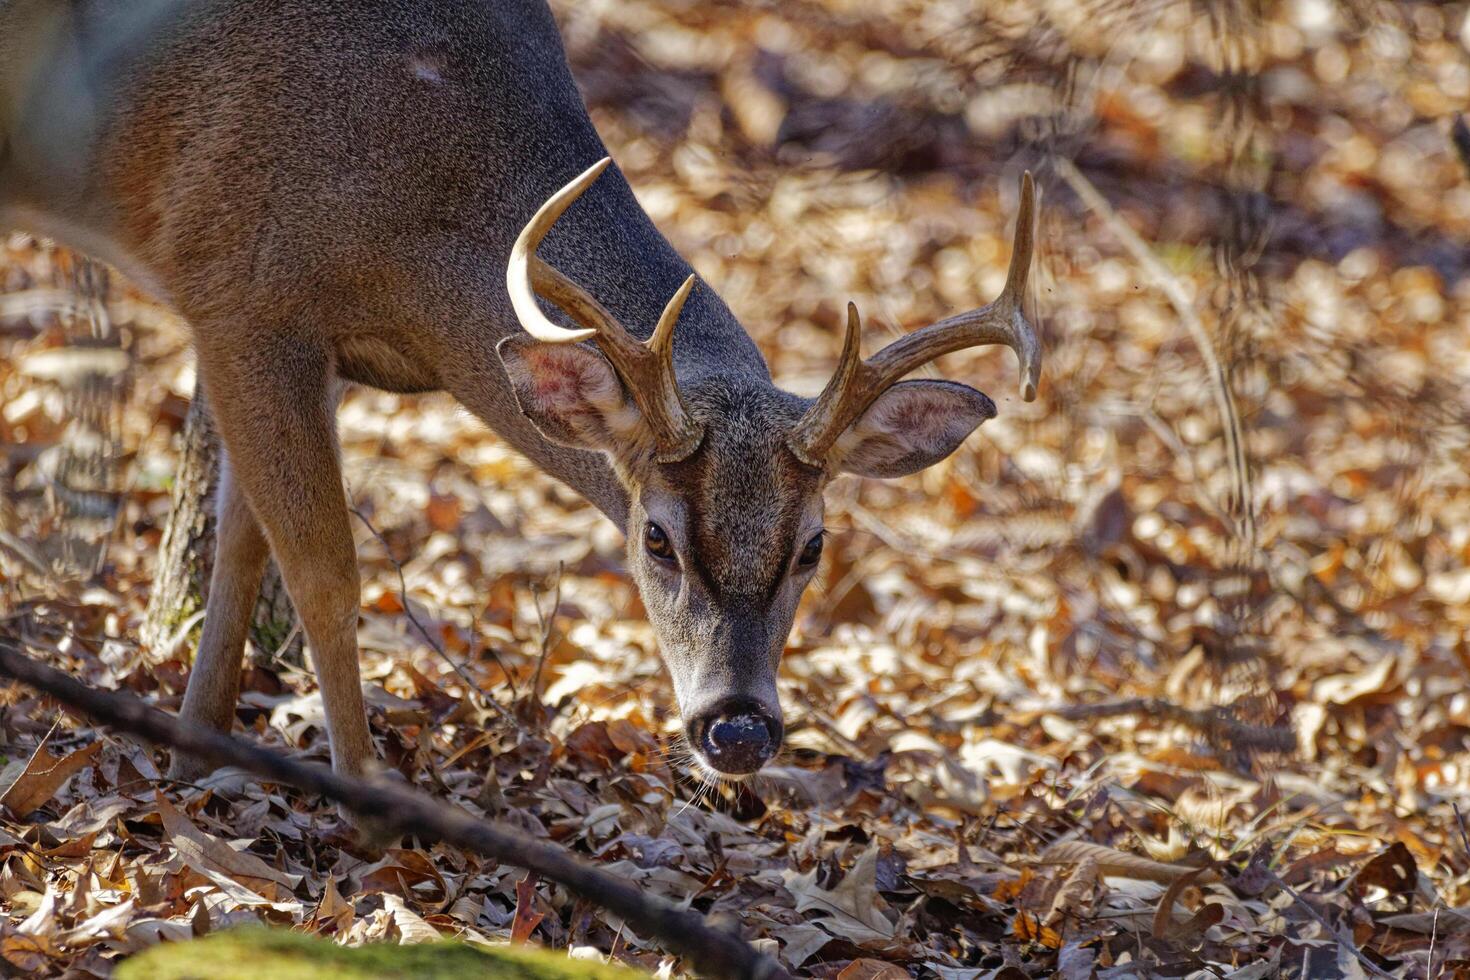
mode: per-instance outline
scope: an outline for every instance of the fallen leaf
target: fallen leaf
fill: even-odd
[[[1161,897],[1155,909],[1152,924],[1152,932],[1155,937],[1162,940],[1174,940],[1178,935],[1173,909],[1185,889],[1194,885],[1207,869],[1199,868],[1172,881]]]
[[[1072,941],[1064,943],[1057,956],[1057,977],[1061,980],[1093,980],[1096,968],[1097,954],[1092,946]]]
[[[1427,935],[1462,936],[1470,934],[1470,905],[1454,908],[1444,908],[1414,913],[1403,913],[1385,916],[1378,919],[1378,924],[1395,929]]]
[[[352,880],[359,892],[390,892],[403,895],[410,887],[421,900],[443,900],[448,893],[444,878],[427,855],[420,851],[404,848],[390,848],[379,862],[353,871]],[[419,887],[427,884],[433,886],[432,891]]]
[[[354,906],[342,897],[336,884],[336,878],[331,875],[326,875],[321,897],[313,914],[311,925],[314,932],[321,933],[329,931],[341,932],[349,926],[354,915]]]
[[[385,892],[383,898],[385,911],[390,915],[394,926],[398,931],[400,945],[408,945],[438,941],[443,938],[437,930],[420,916],[408,908],[400,896]]]
[[[860,958],[852,961],[837,974],[836,980],[912,980],[908,971],[888,962],[869,958]]]
[[[1098,865],[1095,857],[1089,856],[1083,859],[1073,870],[1056,894],[1049,910],[1043,921],[1043,925],[1054,927],[1069,916],[1075,916],[1084,911],[1089,903],[1098,878]]]
[[[97,939],[122,935],[126,925],[131,917],[136,914],[136,903],[132,898],[121,903],[102,910],[78,923],[73,927],[57,936],[58,943],[72,947],[79,946]]]
[[[227,875],[249,890],[270,899],[285,898],[301,882],[301,876],[279,871],[252,854],[231,848],[226,842],[201,830],[171,804],[162,792],[155,793],[155,803],[168,840],[173,846],[182,862],[202,872],[212,872]]]
[[[516,902],[511,935],[511,942],[519,944],[527,943],[536,926],[543,920],[545,913],[536,910],[536,889],[537,877],[530,872],[515,882]]]
[[[457,529],[462,513],[462,504],[456,496],[431,493],[425,509],[426,520],[434,530],[442,532],[452,532]]]
[[[781,955],[792,968],[799,968],[805,961],[818,952],[833,939],[831,933],[816,926],[804,923],[800,923],[793,925],[783,925],[778,935],[784,944]]]
[[[211,928],[211,921],[207,904],[203,901],[197,901],[190,919],[194,936],[198,937],[208,934]]]
[[[1036,915],[1026,912],[1018,912],[1012,923],[1012,935],[1022,942],[1033,943],[1053,949],[1060,949],[1063,943],[1061,935],[1053,929],[1043,925]]]
[[[1042,863],[1049,864],[1079,863],[1089,858],[1096,862],[1099,874],[1105,877],[1112,876],[1154,881],[1167,884],[1185,875],[1194,875],[1193,882],[1210,883],[1220,879],[1213,869],[1163,863],[1105,846],[1084,841],[1061,841],[1049,847],[1041,856]]]
[[[23,818],[50,800],[70,777],[92,762],[104,744],[98,740],[63,757],[52,755],[47,749],[49,735],[37,747],[23,769],[0,797],[0,803],[7,807],[16,818]]]
[[[863,852],[835,889],[822,889],[816,882],[820,869],[816,867],[805,874],[786,873],[786,887],[795,899],[797,912],[818,911],[827,914],[811,920],[835,935],[861,945],[865,943],[885,943],[893,939],[896,930],[883,911],[888,907],[876,890],[878,848],[876,844]]]
[[[1352,878],[1352,887],[1360,897],[1370,888],[1381,888],[1391,895],[1410,894],[1415,891],[1418,879],[1417,863],[1406,845],[1398,840],[1369,860]]]

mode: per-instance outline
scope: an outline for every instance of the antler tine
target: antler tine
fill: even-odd
[[[612,162],[605,156],[548,199],[525,226],[513,246],[507,270],[507,286],[513,308],[524,329],[539,341],[561,344],[593,339],[615,370],[654,435],[657,460],[670,463],[687,457],[700,443],[703,432],[689,416],[678,389],[672,358],[672,333],[697,277],[690,275],[667,304],[648,343],[641,343],[589,292],[535,254],[537,248],[564,212],[593,184]],[[584,329],[566,329],[552,322],[539,310],[538,295],[562,309]]]
[[[814,405],[797,424],[788,439],[788,445],[803,462],[820,468],[823,464],[822,459],[831,443],[823,446],[819,431],[827,425],[827,414],[819,411],[826,404],[835,405],[841,401],[844,392],[852,388],[858,375],[866,367],[861,357],[861,319],[855,303],[849,302],[846,332],[838,367]]]
[[[841,363],[833,379],[791,433],[787,443],[800,460],[820,466],[841,434],[889,387],[928,361],[957,350],[992,344],[1008,345],[1018,354],[1021,392],[1024,401],[1035,400],[1041,365],[1041,346],[1030,323],[1025,318],[1022,306],[1034,250],[1035,199],[1034,182],[1028,170],[1022,177],[1020,206],[1007,281],[1000,295],[985,307],[930,324],[892,343],[864,362],[857,355],[857,315],[850,303],[848,330]]]
[[[513,308],[524,329],[538,340],[551,343],[566,343],[590,339],[598,333],[597,327],[572,331],[555,324],[542,313],[536,300],[537,287],[553,270],[535,255],[540,243],[562,215],[609,166],[612,160],[605,156],[548,199],[526,224],[513,245],[507,269],[507,286]],[[562,278],[557,284],[591,306],[600,309],[600,304],[573,283]],[[579,322],[583,322],[573,310],[568,310]]]
[[[669,363],[672,371],[672,343],[673,331],[687,299],[697,279],[696,275],[690,274],[670,299],[661,315],[657,325],[646,345],[648,349],[656,353],[660,359]]]

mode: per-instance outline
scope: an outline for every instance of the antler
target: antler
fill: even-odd
[[[1034,400],[1040,372],[1041,349],[1033,329],[1021,309],[1033,253],[1035,197],[1030,171],[1023,174],[1020,206],[1007,282],[999,297],[985,307],[930,324],[890,344],[865,362],[860,357],[861,322],[856,307],[849,303],[847,331],[838,369],[824,390],[788,436],[788,446],[806,464],[821,467],[837,439],[889,387],[928,361],[963,348],[1002,343],[1016,351],[1020,366],[1022,398],[1026,401]]]
[[[570,343],[592,338],[614,369],[654,434],[657,460],[670,463],[686,458],[699,444],[704,433],[690,417],[679,392],[672,361],[672,332],[697,277],[690,275],[667,304],[648,343],[639,342],[591,294],[535,255],[538,246],[561,216],[598,178],[612,161],[605,156],[547,200],[522,230],[512,249],[507,271],[507,286],[514,311],[526,332],[545,343]],[[552,322],[541,312],[536,299],[538,295],[558,306],[584,329],[566,329]]]

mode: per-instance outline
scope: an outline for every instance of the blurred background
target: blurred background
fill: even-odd
[[[1021,172],[1034,171],[1042,197],[1031,305],[1046,350],[1039,399],[1021,403],[1013,354],[993,350],[950,355],[928,371],[987,390],[1001,411],[945,463],[904,481],[837,484],[829,496],[830,554],[799,619],[782,675],[792,748],[770,775],[738,790],[696,790],[674,771],[640,832],[652,838],[689,797],[744,822],[712,828],[761,875],[706,884],[700,905],[748,910],[746,928],[780,942],[788,967],[834,975],[864,956],[950,978],[1063,969],[1067,949],[1097,971],[1147,959],[1219,970],[1275,959],[1281,975],[1347,976],[1371,963],[1405,977],[1468,969],[1470,920],[1386,920],[1470,903],[1470,846],[1455,802],[1470,799],[1470,484],[1465,471],[1470,394],[1470,134],[1453,130],[1470,99],[1470,23],[1466,3],[854,0],[552,2],[597,127],[658,226],[728,302],[767,354],[779,385],[815,395],[836,363],[846,302],[865,312],[865,348],[994,297],[1004,281]],[[672,700],[634,590],[620,572],[621,536],[587,505],[515,456],[444,396],[402,397],[355,389],[340,416],[365,578],[361,634],[366,677],[383,690],[374,723],[391,760],[410,773],[438,767],[444,790],[478,799],[487,768],[550,827],[546,783],[526,784],[518,734],[498,721],[394,733],[392,712],[465,695],[463,674],[507,704],[537,675],[551,706],[545,762],[564,775],[673,765],[658,749],[579,750],[573,733],[628,726],[670,744]],[[194,622],[169,644],[139,642],[194,379],[186,326],[86,259],[14,234],[0,252],[0,625],[83,676],[178,703]],[[1164,890],[1102,883],[1052,917],[1078,857],[1032,864],[1069,840],[1176,862],[1195,855],[1267,868],[1306,894],[1316,917],[1231,887],[1220,918],[1191,934],[1129,929]],[[880,844],[875,900],[912,912],[902,944],[798,923],[806,871],[826,888]],[[309,719],[310,675],[257,656],[243,716],[265,737],[325,754],[325,738]],[[1405,880],[1361,879],[1366,860],[1395,846],[1411,856]],[[441,910],[441,927],[495,934],[494,916]],[[1343,961],[1326,923],[1366,945]],[[634,798],[603,773],[596,803]],[[669,866],[704,876],[692,842]],[[817,928],[798,958],[788,931]],[[7,714],[13,740],[37,734]]]

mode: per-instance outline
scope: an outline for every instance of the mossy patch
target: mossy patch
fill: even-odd
[[[328,940],[288,931],[262,928],[242,928],[183,943],[163,943],[122,962],[115,973],[117,980],[356,980],[409,980],[480,980],[638,980],[647,976],[625,968],[572,959],[562,953],[534,949],[478,947],[451,941],[413,945],[378,943],[352,948],[340,946]]]

